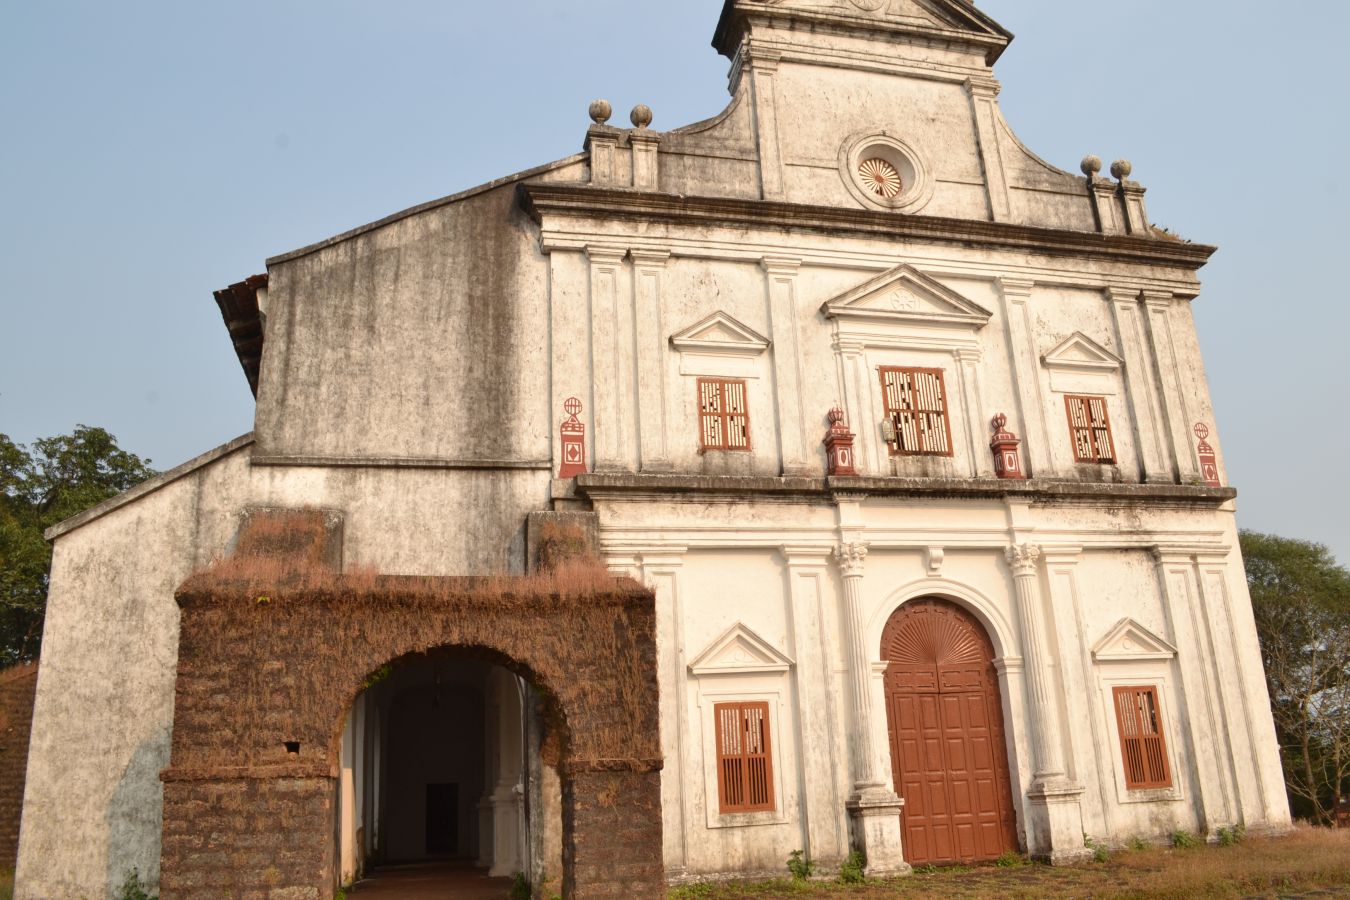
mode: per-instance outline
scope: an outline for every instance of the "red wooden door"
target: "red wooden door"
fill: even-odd
[[[990,860],[1018,847],[1005,746],[1001,703],[991,641],[977,619],[953,603],[936,599],[923,599],[906,604],[892,616],[883,634],[882,657],[887,663],[885,682],[893,779],[896,792],[905,799],[902,820],[905,857],[912,864],[950,863]]]

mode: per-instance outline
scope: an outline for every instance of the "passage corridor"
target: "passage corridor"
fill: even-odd
[[[428,862],[378,868],[349,891],[349,895],[360,900],[503,900],[508,896],[512,882],[510,878],[489,878],[483,870],[471,868],[467,863],[439,862]]]

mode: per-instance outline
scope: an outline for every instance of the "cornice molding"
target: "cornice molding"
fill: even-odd
[[[1178,268],[1193,271],[1204,266],[1217,247],[1137,237],[1049,229],[1003,223],[747,199],[698,197],[554,183],[525,183],[519,187],[523,208],[542,227],[546,216],[731,226],[738,225],[915,240],[966,245],[977,243],[1005,249],[1032,250],[1049,255],[1082,257]]]

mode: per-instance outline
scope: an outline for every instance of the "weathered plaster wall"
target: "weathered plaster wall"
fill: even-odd
[[[245,507],[315,506],[344,512],[344,561],[386,572],[487,574],[525,571],[524,515],[546,502],[548,472],[249,466],[254,447],[245,445],[217,460],[182,474],[168,473],[165,486],[57,538],[44,642],[44,675],[37,693],[16,894],[34,899],[101,894],[134,867],[153,884],[158,874],[162,786],[157,775],[168,761],[179,618],[172,594],[188,575],[229,550]]]
[[[848,533],[870,545],[863,578],[865,643],[871,663],[880,665],[881,635],[888,617],[906,601],[923,596],[943,596],[971,609],[986,626],[1002,663],[1000,678],[1018,827],[1025,847],[1031,822],[1026,792],[1032,781],[1032,730],[1045,726],[1031,714],[1025,668],[1029,664],[1005,548],[1033,533],[1042,550],[1040,596],[1051,656],[1063,682],[1054,734],[1082,793],[1082,830],[1108,843],[1185,828],[1202,832],[1239,821],[1254,829],[1285,827],[1288,817],[1256,645],[1240,611],[1249,608],[1230,510],[1137,502],[1104,505],[889,499],[878,496],[864,502]],[[657,593],[662,696],[666,862],[672,878],[778,869],[789,851],[800,849],[828,865],[847,852],[848,743],[851,721],[844,598],[831,550],[841,538],[836,512],[830,503],[775,504],[716,492],[657,503],[597,489],[591,492],[601,518],[601,540],[613,568],[645,579]],[[720,699],[769,700],[771,707],[780,803],[773,815],[723,816],[718,813],[709,707]],[[1175,788],[1145,793],[1125,791],[1110,688],[1120,684],[1157,684],[1163,704]],[[1174,656],[1115,658],[1100,644],[1127,617],[1178,649]],[[736,644],[723,654],[726,674],[698,674],[716,664],[720,637],[740,627],[764,642],[768,656]],[[875,669],[873,710],[885,710],[880,671]],[[883,712],[873,722],[875,742],[888,747]],[[1169,589],[1163,573],[1181,572]]]
[[[537,326],[547,321],[547,263],[537,250],[535,229],[516,204],[516,184],[510,183],[395,221],[342,242],[270,264],[266,336],[256,429],[261,455],[290,457],[540,461],[548,459],[547,332]],[[565,179],[570,169],[549,172],[548,178]]]

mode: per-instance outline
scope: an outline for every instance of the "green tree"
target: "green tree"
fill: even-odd
[[[37,658],[47,595],[51,550],[42,534],[47,528],[124,491],[156,474],[147,461],[118,447],[115,437],[103,429],[79,425],[72,434],[36,440],[31,451],[0,433],[0,664]]]
[[[1326,824],[1334,823],[1336,807],[1350,783],[1350,572],[1338,564],[1324,545],[1245,531],[1240,538],[1287,785],[1295,810]]]

